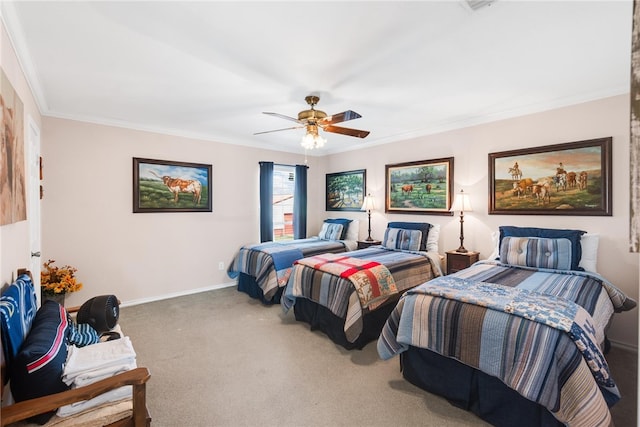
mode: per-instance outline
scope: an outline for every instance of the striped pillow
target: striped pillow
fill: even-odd
[[[422,231],[418,230],[403,229],[397,228],[387,228],[384,237],[383,246],[392,249],[396,249],[414,251],[419,251],[422,239]]]
[[[563,270],[571,270],[572,254],[571,241],[566,238],[554,238],[520,237],[504,237],[501,244],[500,251],[500,261],[506,264],[541,268],[545,268]]]
[[[322,228],[318,236],[320,239],[327,240],[338,240],[341,238],[343,227],[343,225],[338,223],[327,223],[323,223]]]

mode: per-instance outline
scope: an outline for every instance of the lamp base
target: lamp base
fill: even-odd
[[[461,253],[467,253],[468,251],[467,249],[462,246],[457,249],[456,248],[456,252]]]
[[[369,242],[375,240],[370,236],[369,236],[364,240]]]

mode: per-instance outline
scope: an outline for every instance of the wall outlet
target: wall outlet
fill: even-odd
[[[220,261],[222,262],[219,262],[219,270],[224,270],[224,262]]]

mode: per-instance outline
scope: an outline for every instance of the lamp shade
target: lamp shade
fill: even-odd
[[[365,196],[361,210],[368,211],[374,210],[375,208],[374,198],[369,194],[370,195]]]
[[[456,196],[453,204],[450,210],[453,211],[468,212],[473,211],[470,200],[469,195],[465,193],[462,189]]]

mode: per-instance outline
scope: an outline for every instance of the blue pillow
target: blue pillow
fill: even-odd
[[[334,223],[323,223],[322,228],[318,236],[320,239],[327,240],[339,240],[342,233],[343,228],[344,228],[342,224]]]
[[[391,222],[386,226],[389,228],[397,228],[413,230],[419,230],[422,232],[422,236],[420,246],[420,251],[426,251],[426,243],[428,238],[428,234],[430,229],[432,225],[428,223],[418,222]]]
[[[22,401],[60,392],[70,388],[62,381],[63,367],[67,357],[68,321],[66,310],[57,302],[46,300],[37,312],[30,331],[16,357],[10,373],[10,384],[12,393],[16,402]],[[45,424],[55,411],[39,416],[33,417],[32,420],[41,424]]]
[[[556,239],[532,237],[522,237],[506,236],[503,240],[500,251],[500,261],[506,264],[562,270],[570,270],[571,266],[571,243],[569,239],[563,238]]]
[[[581,236],[587,231],[566,229],[553,229],[530,227],[499,226],[500,236],[500,248],[502,245],[502,239],[507,236],[518,237],[522,237],[559,238],[565,238],[570,240],[571,244],[571,270],[584,271],[579,265],[582,256],[581,243]]]
[[[342,233],[340,237],[338,238],[343,241],[346,237],[349,225],[352,221],[351,219],[341,218],[329,218],[331,219],[327,219],[323,222],[328,223],[333,223],[342,224],[343,226]]]
[[[422,232],[419,230],[387,228],[384,235],[383,246],[390,249],[395,249],[413,251],[418,251],[421,242]]]

